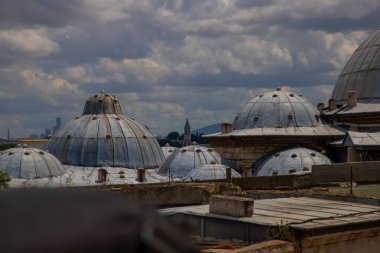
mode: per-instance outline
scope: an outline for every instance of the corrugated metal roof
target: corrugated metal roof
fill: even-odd
[[[366,103],[380,103],[380,35],[380,29],[377,29],[374,33],[369,36],[356,50],[346,64],[339,76],[332,94],[332,98],[336,100],[337,104],[345,104],[348,98],[347,95],[348,91],[355,91],[359,102]]]
[[[168,176],[180,178],[183,178],[189,174],[194,169],[205,164],[210,164],[213,162],[220,164],[222,163],[222,159],[220,155],[211,148],[206,148],[199,145],[193,144],[185,147],[180,148],[175,151],[164,161],[162,165],[158,168],[157,173],[162,176]]]
[[[353,224],[359,222],[371,222],[380,221],[380,207],[347,202],[300,197],[301,198],[291,198],[263,199],[255,200],[254,207],[254,212],[252,216],[241,218],[209,213],[209,205],[182,207],[162,209],[159,211],[163,215],[168,216],[180,213],[191,215],[231,220],[270,226],[277,226],[284,223],[291,227],[303,230]]]
[[[254,176],[273,176],[274,174],[279,175],[287,175],[302,172],[312,172],[312,165],[331,164],[330,159],[324,155],[314,150],[306,148],[290,148],[276,153],[266,158],[261,161],[258,161],[258,165],[255,169]]]
[[[35,148],[20,147],[8,149],[2,152],[0,156],[0,169],[8,173],[9,177],[14,178],[32,179],[37,178],[45,178],[58,176],[64,173],[65,169],[59,160],[52,155],[45,151]]]
[[[380,146],[380,132],[370,133],[364,132],[360,132],[348,131],[343,141],[343,145],[351,147],[352,146]]]
[[[301,95],[289,92],[282,91],[280,87],[275,91],[267,92],[254,98],[243,107],[234,119],[233,128],[236,130],[240,129],[261,128],[278,128],[301,127],[309,127],[320,126],[319,113],[317,109]]]
[[[224,165],[220,164],[205,164],[192,170],[184,179],[184,181],[195,181],[212,180],[225,179],[226,177],[226,170],[228,167]],[[236,171],[232,169],[231,170],[231,176],[235,178],[240,176],[240,174]]]
[[[344,136],[344,132],[326,125],[321,125],[314,127],[298,127],[276,128],[253,128],[249,129],[235,130],[229,133],[225,134],[219,133],[202,136],[205,137],[213,137],[215,136],[222,137],[237,136],[235,137],[244,136]]]

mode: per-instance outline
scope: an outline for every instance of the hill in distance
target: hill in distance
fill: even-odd
[[[206,134],[204,135],[216,133],[220,132],[220,127],[221,123],[216,123],[211,125],[210,125],[197,129],[191,131],[191,133],[195,135],[198,134]]]

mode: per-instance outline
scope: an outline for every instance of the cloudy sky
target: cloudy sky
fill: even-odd
[[[117,96],[123,106],[124,113],[147,125],[154,134],[165,134],[172,130],[181,130],[188,116],[193,129],[217,122],[230,122],[242,105],[259,93],[281,86],[303,94],[314,104],[327,101],[340,71],[357,46],[380,25],[380,0],[181,0],[64,0],[1,0],[0,17],[0,137],[6,137],[8,127],[13,137],[41,133],[45,127],[53,127],[56,117],[62,117],[63,123],[81,114],[85,100],[92,94],[104,90]]]

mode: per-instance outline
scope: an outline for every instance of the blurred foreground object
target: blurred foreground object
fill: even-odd
[[[57,253],[66,252],[73,253],[120,252],[199,252],[198,248],[191,244],[182,231],[173,225],[166,222],[152,209],[141,206],[134,202],[111,194],[86,192],[75,190],[50,190],[8,190],[0,192],[0,217],[1,215],[0,236],[1,252],[13,253],[20,252],[53,252]]]

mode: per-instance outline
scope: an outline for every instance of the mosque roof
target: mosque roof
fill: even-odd
[[[170,146],[169,143],[166,143],[165,146],[161,147],[162,150],[164,155],[165,159],[171,155],[177,148],[175,147]]]
[[[183,178],[188,175],[191,171],[200,166],[213,163],[221,164],[222,160],[221,156],[211,148],[207,148],[193,143],[194,144],[184,147],[180,148],[176,150],[164,161],[162,165],[158,168],[157,173],[162,176],[169,176],[179,178]]]
[[[311,127],[320,126],[319,113],[315,107],[305,98],[301,95],[296,94],[296,93],[284,91],[280,88],[275,89],[277,90],[264,93],[257,96],[247,103],[243,107],[238,113],[234,120],[233,125],[233,130],[259,128],[276,128],[299,127]]]
[[[40,149],[35,148],[23,147],[18,147],[5,150],[0,155],[0,170],[7,172],[10,178],[21,178],[26,179],[43,178],[59,176],[65,172],[65,169],[59,160],[49,153]]]
[[[91,98],[86,102],[83,115],[73,119],[64,126],[59,129],[48,141],[46,148],[60,160],[64,164],[84,166],[108,166],[132,168],[156,168],[161,165],[164,158],[162,151],[155,137],[150,133],[148,129],[138,122],[122,114],[120,106],[115,97],[106,93],[102,92],[89,97]]]
[[[212,180],[225,179],[226,177],[226,169],[229,167],[221,164],[205,164],[201,166],[196,168],[189,173],[184,179],[184,181],[197,181]],[[240,174],[236,171],[232,169],[231,170],[231,176],[237,178],[235,177],[240,177]]]
[[[296,148],[292,148],[277,152],[269,156],[262,159],[256,163],[256,167],[254,169],[254,176],[262,176],[283,175],[287,175],[302,172],[311,172],[312,168],[312,165],[331,164],[330,159],[321,153],[311,149],[300,147]]]
[[[379,28],[361,43],[361,45],[357,48],[342,70],[336,83],[331,97],[336,100],[338,105],[347,103],[348,95],[347,97],[348,91],[356,91],[358,102],[365,103],[380,103],[380,28]]]

